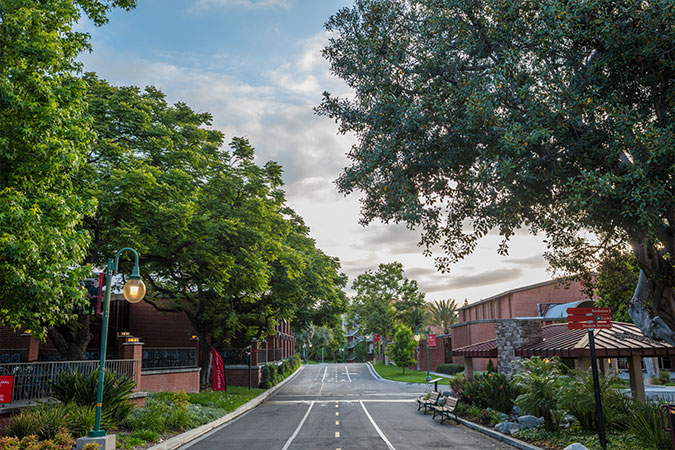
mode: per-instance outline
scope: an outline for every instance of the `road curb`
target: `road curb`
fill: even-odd
[[[305,367],[301,365],[299,369],[281,382],[233,411],[218,419],[194,429],[182,433],[148,448],[147,450],[174,450],[204,435],[229,422],[260,405],[278,390],[288,382],[295,378]]]
[[[543,450],[542,448],[538,447],[491,429],[460,418],[458,418],[459,423],[467,427],[505,443],[522,450]]]

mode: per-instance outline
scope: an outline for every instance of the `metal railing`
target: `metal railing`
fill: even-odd
[[[68,361],[46,362],[40,362],[0,364],[0,375],[13,375],[12,402],[35,400],[51,397],[52,392],[52,382],[63,372],[78,371],[85,376],[98,369],[99,361]],[[136,365],[137,360],[107,360],[105,366],[107,371],[126,376],[131,379],[138,385]]]
[[[170,369],[173,368],[189,368],[197,366],[197,349],[193,347],[169,348],[146,348],[143,349],[142,370]]]

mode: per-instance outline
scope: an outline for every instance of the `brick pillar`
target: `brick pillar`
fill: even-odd
[[[515,356],[515,349],[520,347],[542,341],[541,320],[523,319],[497,319],[495,323],[496,340],[498,352],[498,371],[506,375],[508,379],[519,370],[519,363],[520,357]]]
[[[141,391],[141,378],[143,346],[143,342],[125,342],[121,344],[121,350],[119,354],[119,359],[132,359],[137,362],[134,365],[136,386],[134,392]]]
[[[39,353],[39,342],[32,335],[27,336],[28,342],[27,346],[28,348],[27,362],[31,362],[38,361]]]

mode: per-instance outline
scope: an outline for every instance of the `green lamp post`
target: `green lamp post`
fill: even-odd
[[[141,301],[145,295],[146,289],[144,284],[139,275],[139,258],[137,253],[134,249],[128,248],[123,248],[116,253],[114,259],[108,259],[106,271],[106,290],[103,311],[103,319],[101,336],[100,357],[95,423],[94,429],[88,433],[88,437],[102,437],[106,435],[106,431],[101,429],[101,419],[103,396],[104,378],[104,374],[106,355],[108,328],[109,310],[110,305],[112,276],[118,272],[118,265],[119,257],[123,252],[128,251],[132,252],[135,258],[135,262],[131,275],[123,288],[123,294],[126,300],[131,303],[137,303]]]
[[[423,330],[426,336],[426,357],[427,373],[426,380],[427,382],[431,381],[430,373],[429,368],[429,338],[430,330],[426,329],[428,330]],[[420,332],[419,331],[420,327],[424,326],[420,323],[416,328],[415,336],[414,337],[415,341],[419,342],[421,338]]]

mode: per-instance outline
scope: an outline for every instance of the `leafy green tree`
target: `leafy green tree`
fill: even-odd
[[[441,329],[443,334],[449,334],[451,325],[455,323],[458,317],[457,312],[457,306],[454,299],[448,299],[446,300],[441,300],[428,304],[428,308],[431,315],[431,324]]]
[[[85,84],[76,77],[82,66],[76,59],[79,53],[89,48],[88,35],[73,28],[82,18],[82,11],[97,25],[105,24],[107,11],[116,5],[127,9],[135,5],[135,0],[73,0],[49,1],[27,0],[1,0],[0,5],[0,231],[0,323],[15,327],[30,328],[37,337],[44,337],[47,326],[64,323],[73,319],[74,311],[73,305],[85,295],[79,281],[89,272],[87,267],[78,267],[85,256],[88,237],[78,226],[86,214],[94,210],[96,202],[89,196],[79,196],[74,190],[73,179],[78,175],[93,137],[84,102]]]
[[[394,342],[388,350],[390,356],[398,367],[402,368],[404,375],[405,373],[405,368],[416,363],[415,356],[415,351],[417,344],[413,338],[413,331],[408,327],[404,325],[399,327],[395,335]]]
[[[211,115],[194,111],[184,103],[168,105],[162,92],[154,88],[114,87],[88,73],[90,113],[94,120],[97,138],[88,157],[89,164],[80,182],[80,189],[92,191],[100,206],[96,215],[84,223],[93,239],[87,261],[101,265],[118,247],[131,246],[138,250],[148,293],[145,300],[160,311],[185,313],[203,344],[202,362],[207,363],[209,345],[245,347],[253,337],[260,339],[272,334],[278,319],[334,320],[346,307],[345,277],[339,273],[339,261],[324,254],[317,248],[301,218],[286,205],[281,178],[281,167],[272,161],[261,166],[254,162],[254,150],[246,139],[236,138],[224,149],[222,132],[210,129]],[[312,309],[316,314],[305,314],[304,309]]]
[[[368,344],[366,340],[362,339],[354,346],[355,360],[356,362],[365,363],[368,358]]]
[[[419,291],[416,281],[410,280],[405,276],[402,264],[398,262],[386,264],[380,264],[376,272],[368,271],[359,275],[354,282],[352,287],[356,292],[351,308],[352,322],[358,324],[361,334],[366,335],[374,332],[381,336],[380,345],[385,348],[380,354],[387,354],[387,347],[391,331],[392,333],[400,322],[410,328],[416,327],[423,316],[421,312],[424,307],[424,294]]]
[[[494,0],[443,2],[432,0],[356,0],[354,6],[337,12],[325,25],[332,37],[324,53],[333,71],[354,90],[354,98],[339,98],[327,93],[317,112],[337,120],[343,133],[354,133],[359,140],[349,153],[351,163],[336,182],[341,193],[362,192],[362,223],[401,221],[421,230],[426,253],[439,246],[445,252],[436,261],[443,270],[473,251],[479,239],[494,229],[504,238],[498,252],[506,254],[510,237],[521,228],[545,235],[549,249],[547,257],[553,268],[574,273],[593,271],[609,250],[630,242],[641,272],[629,314],[646,335],[675,343],[675,270],[673,266],[675,255],[675,107],[675,54],[671,50],[675,35],[671,2],[630,0],[574,2],[551,0],[522,2]]]
[[[598,300],[596,305],[611,308],[613,320],[623,322],[631,323],[631,319],[628,313],[632,297],[639,275],[639,268],[634,254],[626,252],[614,251],[609,253],[600,266],[595,283],[595,290]]]

